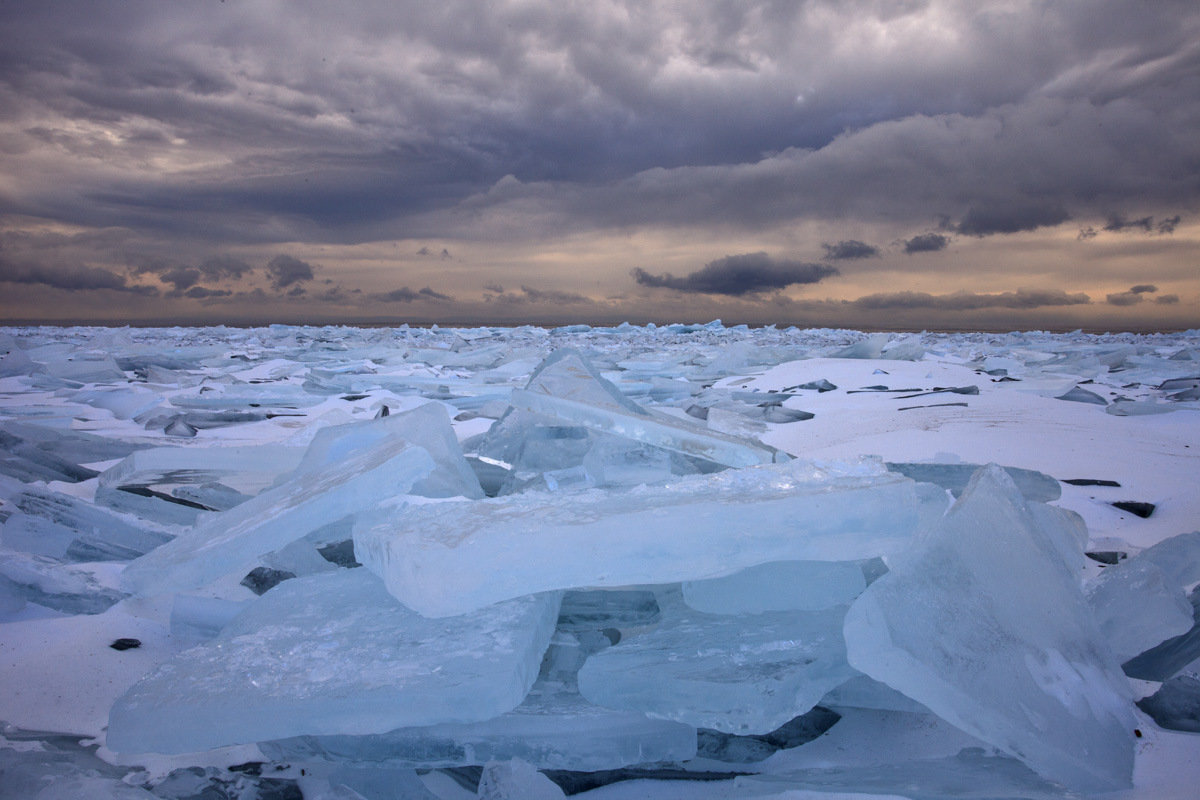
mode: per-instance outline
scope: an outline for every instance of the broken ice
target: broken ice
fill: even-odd
[[[556,594],[525,597],[446,621],[427,620],[396,603],[373,575],[360,568],[287,581],[250,605],[212,640],[179,654],[138,683],[116,702],[110,714],[107,746],[118,752],[182,753],[241,743],[303,735],[383,733],[400,727],[485,720],[509,711],[521,702],[532,684],[554,627],[560,599]]]
[[[797,461],[679,479],[672,484],[637,487],[622,493],[588,491],[564,495],[532,492],[517,496],[409,507],[401,513],[385,512],[360,515],[354,531],[355,554],[366,567],[382,577],[393,595],[410,607],[428,616],[448,616],[533,592],[580,587],[613,587],[721,577],[750,566],[784,560],[848,561],[895,553],[906,547],[924,520],[939,515],[946,504],[943,491],[929,491],[872,461],[820,466]]]
[[[844,623],[849,662],[857,669],[916,700],[965,731],[1017,757],[1047,777],[1080,790],[1094,791],[1128,787],[1133,772],[1133,721],[1129,686],[1086,606],[1077,575],[1062,553],[1071,544],[1069,533],[1047,527],[1034,516],[1009,477],[995,465],[979,470],[945,520],[922,545],[891,564],[891,570],[868,588],[851,607]]]

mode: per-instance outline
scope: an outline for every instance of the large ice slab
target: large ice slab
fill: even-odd
[[[891,571],[872,584],[852,605],[846,618],[845,633],[850,665],[918,701],[963,730],[1015,756],[1049,778],[1079,790],[1096,791],[1127,787],[1132,776],[1134,723],[1128,684],[1091,616],[1075,573],[1062,554],[1073,534],[1051,528],[1033,514],[1004,470],[991,464],[978,472],[953,508],[920,548],[892,561]]]
[[[780,560],[855,560],[894,553],[906,547],[924,519],[939,516],[945,505],[945,493],[884,470],[877,461],[819,466],[799,461],[683,478],[669,485],[643,486],[618,494],[594,490],[568,494],[531,493],[471,502],[448,502],[391,513],[359,516],[354,533],[356,558],[385,580],[390,592],[411,608],[430,616],[448,616],[532,592],[581,587],[615,587],[720,577],[751,566]]]
[[[770,612],[735,616],[710,615],[688,609],[677,594],[666,592],[660,599],[664,616],[656,630],[632,637],[589,658],[579,672],[580,694],[597,705],[640,711],[654,716],[729,733],[766,733],[812,708],[826,692],[858,673],[847,664],[841,630],[845,606],[819,611]]]
[[[480,765],[489,761],[520,758],[540,768],[585,771],[607,770],[650,761],[681,762],[696,754],[696,728],[664,719],[652,719],[638,712],[607,709],[588,702],[579,694],[575,676],[588,656],[610,642],[598,631],[578,636],[560,631],[556,633],[544,658],[539,676],[525,700],[510,712],[486,721],[403,728],[386,733],[358,736],[307,736],[260,743],[260,747],[270,759],[289,762],[327,760],[360,765],[384,765],[430,768]]]
[[[291,736],[380,733],[406,726],[485,720],[517,707],[532,685],[555,624],[560,598],[554,594],[526,597],[441,622],[422,618],[395,602],[375,577],[364,570],[339,570],[332,573],[295,579],[274,588],[227,625],[216,639],[183,652],[139,682],[113,705],[106,744],[116,752],[179,753]]]
[[[233,571],[251,568],[258,558],[342,517],[374,506],[407,492],[415,482],[429,475],[436,466],[429,454],[398,436],[385,437],[371,447],[353,453],[333,463],[309,470],[298,470],[292,478],[227,511],[208,516],[194,528],[129,564],[121,578],[129,591],[144,595],[192,590]]]

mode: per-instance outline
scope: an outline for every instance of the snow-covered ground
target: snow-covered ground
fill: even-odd
[[[1200,779],[1200,594],[1200,450],[1200,334],[866,334],[843,330],[751,329],[710,325],[531,328],[2,329],[0,340],[0,797],[537,797],[635,798],[1034,797],[1193,798]]]

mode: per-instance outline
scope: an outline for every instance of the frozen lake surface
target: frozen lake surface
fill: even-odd
[[[1200,334],[867,334],[846,330],[752,329],[707,325],[536,328],[7,328],[0,331],[0,793],[1,798],[771,798],[1195,798],[1200,766]]]

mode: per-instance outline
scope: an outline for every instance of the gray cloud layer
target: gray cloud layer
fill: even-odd
[[[853,260],[876,257],[880,255],[879,248],[857,240],[844,240],[833,244],[823,243],[822,247],[825,251],[825,259],[830,260]]]
[[[989,308],[1030,309],[1045,307],[1081,305],[1089,304],[1091,300],[1086,294],[1078,293],[1069,294],[1064,291],[1019,289],[1015,292],[988,294],[963,292],[941,295],[918,292],[879,293],[865,296],[853,301],[854,305],[864,309],[931,309],[952,311],[977,310]]]
[[[964,235],[1023,231],[1123,206],[1130,196],[1153,208],[1195,199],[1196,138],[1181,135],[1197,122],[1197,8],[1192,2],[1055,4],[1026,15],[1006,4],[815,2],[802,4],[698,2],[683,10],[666,1],[583,5],[458,1],[436,5],[291,3],[284,19],[267,3],[175,4],[109,2],[25,4],[0,10],[5,38],[0,73],[4,150],[19,189],[0,198],[0,208],[89,224],[121,224],[166,235],[203,232],[236,241],[355,240],[453,227],[453,220],[431,220],[513,174],[526,191],[490,199],[539,205],[550,226],[564,209],[575,226],[726,221],[749,225],[811,215],[900,215],[919,222],[947,213]]]
[[[795,284],[810,284],[838,274],[838,270],[828,265],[773,258],[762,252],[728,256],[708,263],[701,269],[682,277],[676,277],[671,274],[654,275],[641,268],[635,268],[632,273],[636,283],[648,287],[673,289],[678,291],[739,296],[752,293],[779,290]]]
[[[951,240],[949,236],[936,233],[926,233],[917,235],[904,241],[904,252],[910,254],[928,252],[935,252],[943,250],[949,245]]]
[[[313,266],[306,262],[284,254],[280,254],[272,259],[267,266],[266,271],[274,289],[282,289],[314,278]]]
[[[1193,0],[1102,0],[1040,4],[811,0],[805,3],[639,0],[584,4],[521,0],[333,4],[296,0],[283,12],[269,2],[183,4],[117,0],[66,0],[54,3],[0,4],[0,280],[76,292],[103,290],[206,301],[246,295],[254,281],[282,296],[346,303],[354,291],[339,284],[313,288],[319,258],[322,278],[335,269],[316,246],[404,240],[427,265],[473,252],[470,241],[531,243],[571,235],[673,230],[754,241],[763,232],[820,230],[826,264],[732,255],[682,277],[635,269],[638,284],[736,299],[837,275],[831,264],[888,256],[868,241],[896,241],[908,255],[944,251],[955,237],[1004,237],[1074,222],[1084,240],[1104,235],[1130,244],[1170,234],[1200,206],[1200,9]],[[862,301],[959,309],[979,300],[1018,310],[1037,299],[1027,294],[926,296],[888,291]],[[491,303],[549,305],[594,302],[574,292],[532,289],[506,293],[496,285]],[[449,300],[441,291],[373,286],[358,294],[390,303]],[[1146,292],[1115,292],[1112,304],[1136,304]],[[21,233],[15,220],[51,223],[38,234]],[[795,251],[816,255],[818,241],[795,239]],[[431,280],[425,272],[405,277],[412,286]],[[259,253],[251,264],[226,253]],[[906,269],[940,262],[913,258]]]

